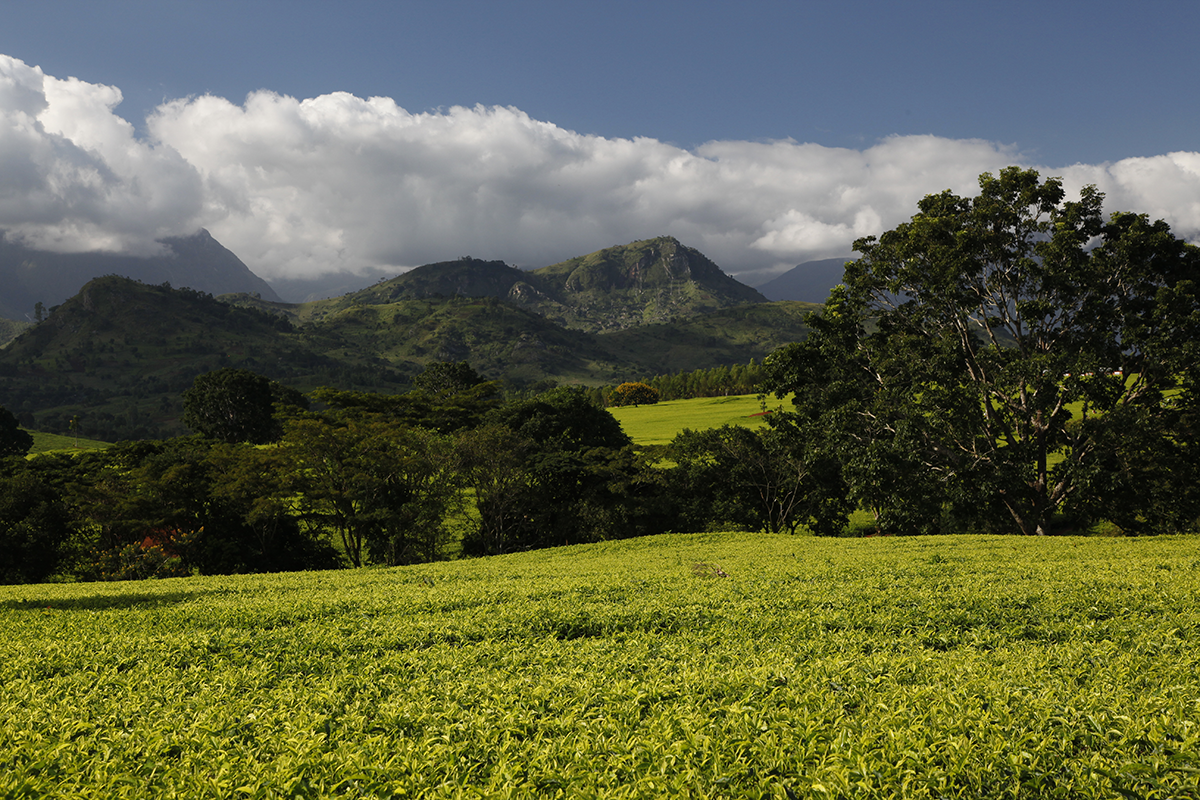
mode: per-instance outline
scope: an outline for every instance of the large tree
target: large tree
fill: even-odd
[[[19,422],[13,414],[6,408],[0,406],[0,457],[12,455],[26,455],[33,445],[33,438],[29,433],[21,429]]]
[[[274,401],[270,379],[245,369],[223,368],[198,376],[191,387],[183,393],[184,412],[182,420],[185,425],[204,436],[227,443],[248,442],[259,444],[271,441],[279,436],[279,427],[274,417]]]
[[[1060,181],[1014,167],[980,177],[980,195],[968,199],[947,191],[921,200],[918,214],[892,231],[854,243],[862,258],[847,265],[844,284],[835,290],[807,340],[770,356],[766,385],[778,393],[796,392],[796,413],[816,440],[837,454],[859,501],[880,511],[882,520],[937,529],[935,517],[985,528],[1003,522],[1022,533],[1046,533],[1057,514],[1082,522],[1104,518],[1131,529],[1162,531],[1185,529],[1197,516],[1196,394],[1200,386],[1200,250],[1174,237],[1165,223],[1132,213],[1102,214],[1102,195],[1090,186],[1069,202]]]

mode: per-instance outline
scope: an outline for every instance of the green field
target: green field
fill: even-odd
[[[836,539],[741,534],[666,536],[408,568],[0,588],[0,797],[290,797],[951,797],[1024,798],[1196,797],[1200,792],[1200,563],[1194,539],[937,537]]]
[[[617,407],[608,409],[637,445],[666,445],[680,432],[686,428],[697,430],[719,427],[726,424],[757,425],[764,424],[763,405],[756,395],[738,395],[732,396],[663,401],[653,405],[633,407]],[[789,403],[769,396],[766,400],[766,409],[791,408]]]
[[[102,449],[110,446],[109,443],[91,440],[86,438],[33,431],[28,431],[35,441],[29,453],[36,454],[59,451],[74,452],[80,450]]]

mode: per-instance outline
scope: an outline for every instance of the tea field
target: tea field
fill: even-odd
[[[652,405],[615,407],[606,409],[615,417],[632,440],[638,445],[666,445],[684,429],[701,430],[719,427],[725,424],[755,426],[765,424],[766,416],[761,412],[780,408],[791,409],[790,401],[767,396],[765,407],[756,395],[734,395],[722,397],[711,397],[664,401]]]
[[[929,798],[1160,798],[1200,796],[1200,551],[1194,538],[1014,538],[986,537],[826,539],[748,534],[665,536],[407,568],[89,584],[0,587],[0,798],[564,797]]]

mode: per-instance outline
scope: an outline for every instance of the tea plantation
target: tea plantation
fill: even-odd
[[[755,534],[671,535],[405,568],[177,579],[124,583],[0,587],[0,798],[569,797],[1168,798],[1200,795],[1200,556],[1193,538],[1086,538],[942,537],[823,539]]]

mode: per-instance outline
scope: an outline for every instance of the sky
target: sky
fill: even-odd
[[[157,239],[206,228],[267,281],[346,273],[373,276],[467,255],[533,268],[633,240],[671,234],[752,285],[804,261],[849,255],[854,238],[877,234],[911,217],[921,196],[946,189],[970,195],[981,173],[1016,163],[1062,179],[1070,192],[1092,183],[1106,193],[1109,207],[1166,219],[1179,235],[1200,242],[1199,2],[1171,0],[1135,4],[1105,0],[965,0],[730,2],[355,1],[43,0],[4,4],[0,38],[0,227],[8,237],[47,249],[155,252]]]

